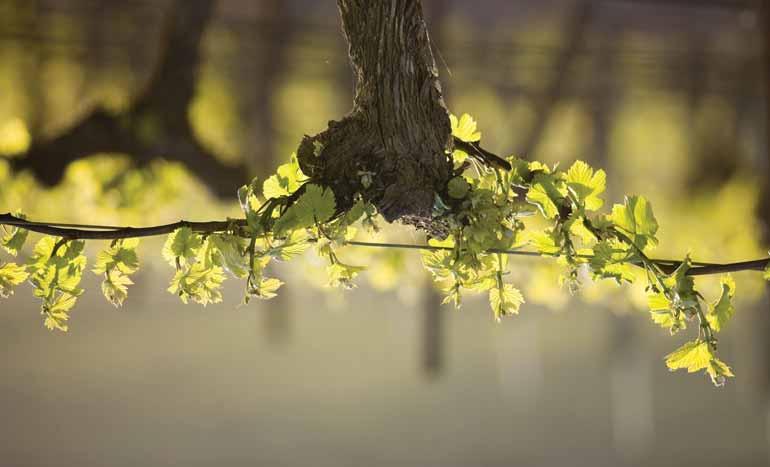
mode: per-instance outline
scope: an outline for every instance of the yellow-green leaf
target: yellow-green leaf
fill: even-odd
[[[666,356],[665,360],[667,365],[670,370],[685,369],[690,373],[707,368],[713,357],[712,353],[707,342],[700,340],[696,340],[688,342],[673,352]]]
[[[330,219],[334,214],[336,205],[334,195],[330,189],[324,188],[314,184],[309,184],[305,186],[305,191],[297,200],[294,204],[290,206],[274,224],[274,232],[279,235],[291,230],[311,227],[318,223],[322,223]]]
[[[572,191],[579,202],[584,204],[586,210],[594,211],[600,209],[604,202],[600,196],[605,191],[606,185],[606,173],[602,170],[595,171],[583,161],[576,161],[566,173],[566,181],[568,188]]]
[[[470,189],[470,186],[463,176],[457,176],[449,180],[447,187],[448,192],[449,196],[455,199],[461,199],[465,197],[468,193]]]
[[[706,370],[711,379],[715,386],[719,387],[723,386],[725,382],[727,377],[735,377],[730,367],[720,360],[714,357],[710,362]]]
[[[7,263],[0,266],[0,297],[6,298],[13,294],[13,287],[17,286],[27,279],[29,275],[26,271],[25,267],[12,263]]]
[[[709,313],[707,317],[708,322],[713,330],[717,332],[721,331],[736,311],[731,301],[735,292],[735,283],[731,275],[726,275],[721,277],[721,286],[722,290],[720,298],[709,307]]]
[[[537,206],[546,219],[552,219],[557,217],[559,213],[557,204],[565,193],[562,182],[556,179],[554,175],[549,174],[542,172],[538,172],[534,177],[527,195],[527,201]],[[560,182],[562,186],[559,186]]]
[[[612,213],[610,219],[619,230],[628,236],[639,249],[643,249],[648,245],[654,246],[657,242],[655,235],[658,229],[658,224],[654,216],[651,205],[644,197],[638,196],[626,197],[624,205],[617,204],[613,206]]]
[[[452,132],[452,135],[461,140],[467,142],[475,142],[481,140],[481,132],[476,131],[477,127],[476,121],[471,116],[466,113],[461,116],[459,120],[455,115],[450,115],[450,120]]]
[[[496,321],[500,321],[501,317],[513,314],[518,314],[520,306],[524,303],[524,299],[520,291],[511,284],[506,283],[499,287],[491,288],[489,292],[489,301]]]
[[[202,246],[203,242],[201,236],[195,233],[188,227],[183,227],[170,234],[167,239],[162,250],[162,255],[170,265],[177,266],[177,262],[184,264],[196,256],[198,249]]]
[[[25,229],[17,227],[11,227],[6,230],[5,235],[0,240],[0,246],[11,255],[16,256],[23,246],[26,241],[29,232]],[[26,216],[19,212],[17,212],[13,215],[21,219],[26,219]]]

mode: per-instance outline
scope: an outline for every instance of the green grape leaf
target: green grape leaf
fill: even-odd
[[[353,224],[362,218],[366,213],[366,203],[359,199],[341,218],[340,223],[345,226],[349,226]]]
[[[768,263],[763,273],[763,277],[765,280],[770,281],[770,263]]]
[[[511,284],[506,283],[499,287],[494,287],[489,290],[489,301],[494,315],[494,319],[499,322],[503,316],[518,314],[520,306],[524,303],[524,299],[520,291]]]
[[[681,330],[686,329],[686,321],[681,314],[677,315],[668,310],[664,311],[657,311],[651,310],[650,312],[652,321],[661,327],[668,330],[672,335],[675,334]]]
[[[298,189],[306,178],[302,172],[295,154],[292,155],[289,162],[278,167],[276,174],[271,176],[262,185],[263,195],[265,199],[277,198],[289,195]]]
[[[697,340],[688,342],[676,350],[665,357],[666,364],[670,370],[685,369],[690,373],[708,368],[710,361],[714,358],[707,342],[700,340]]]
[[[248,229],[252,235],[260,235],[263,231],[263,227],[257,213],[259,209],[259,201],[255,193],[255,185],[257,182],[257,178],[254,178],[250,185],[245,185],[239,188],[237,195],[238,200],[247,222]]]
[[[723,386],[725,382],[727,377],[734,377],[733,373],[729,366],[717,358],[715,357],[710,361],[708,366],[706,370],[712,381],[715,386],[719,387]]]
[[[178,270],[172,279],[168,291],[179,296],[183,303],[187,304],[190,299],[204,306],[211,303],[217,303],[222,301],[221,286],[225,279],[222,267],[215,266],[207,267],[200,263],[196,263],[188,268]]]
[[[339,262],[335,262],[327,267],[327,273],[329,277],[329,285],[333,287],[342,287],[348,289],[355,288],[355,284],[353,281],[361,271],[366,269],[363,267],[349,265]]]
[[[296,202],[287,209],[280,218],[277,219],[274,225],[274,234],[279,235],[284,234],[288,231],[311,227],[319,223],[327,222],[334,214],[336,205],[334,195],[330,189],[326,189],[314,184],[309,184],[305,186],[305,192],[298,198]]]
[[[658,229],[658,224],[654,216],[651,206],[645,198],[640,196],[626,197],[624,205],[614,204],[609,220],[623,233],[627,235],[640,250],[642,250],[649,245],[653,246],[657,244],[656,234]]]
[[[549,174],[542,172],[537,172],[534,177],[531,185],[527,194],[527,201],[538,207],[544,217],[548,219],[553,219],[557,217],[559,213],[557,204],[565,195],[564,189],[554,175]]]
[[[208,254],[210,262],[214,265],[222,267],[236,277],[241,278],[245,278],[249,273],[248,258],[246,251],[246,240],[240,237],[228,234],[213,234],[207,237]]]
[[[0,240],[0,246],[12,256],[16,256],[22,248],[28,236],[29,231],[25,229],[17,227],[11,227],[6,230],[5,235]],[[17,218],[26,219],[26,216],[19,212],[14,214]]]
[[[602,170],[594,171],[589,165],[582,161],[576,161],[566,173],[566,182],[569,190],[573,193],[580,204],[584,205],[586,210],[595,211],[601,208],[604,202],[600,196],[606,190],[606,173]]]
[[[585,218],[574,213],[569,218],[565,224],[566,229],[567,228],[571,235],[578,237],[586,245],[596,242],[597,238],[592,231],[587,228],[585,224]]]
[[[92,271],[96,274],[103,274],[112,269],[116,269],[125,274],[131,274],[137,271],[139,267],[139,262],[136,250],[139,243],[139,239],[125,239],[118,240],[112,245],[98,254]]]
[[[615,239],[606,239],[597,243],[593,248],[593,255],[589,261],[590,265],[595,277],[606,279],[609,278],[615,279],[620,285],[624,282],[634,283],[636,276],[633,266],[630,262],[635,256],[628,248],[627,246]]]
[[[537,232],[530,235],[530,242],[537,250],[540,253],[548,255],[554,255],[560,253],[562,249],[562,245],[561,238],[554,229],[547,229],[543,232]]]
[[[109,272],[105,273],[105,278],[103,281],[101,286],[103,294],[108,301],[116,307],[122,306],[128,295],[128,286],[133,284],[133,281],[125,274],[118,269],[110,269]]]
[[[664,279],[665,285],[669,287],[674,295],[672,298],[673,302],[673,307],[679,310],[692,310],[700,307],[698,294],[695,290],[694,285],[694,280],[692,276],[686,275],[691,266],[691,261],[688,254],[685,259],[673,273]]]
[[[47,329],[52,330],[58,330],[64,332],[68,332],[68,327],[67,322],[69,319],[69,314],[65,311],[48,311],[44,312],[45,317],[44,320],[44,325]]]
[[[121,307],[128,295],[128,286],[134,284],[128,276],[139,270],[139,262],[136,250],[140,239],[122,239],[114,242],[107,248],[99,253],[92,271],[96,274],[105,275],[101,286],[103,294],[110,303],[117,307]]]
[[[204,244],[201,236],[195,233],[188,227],[183,227],[170,234],[167,239],[162,250],[162,255],[170,265],[177,267],[178,263],[185,264],[195,257],[199,248]]]
[[[456,167],[460,165],[468,158],[468,154],[464,151],[459,149],[454,149],[452,153],[452,159]]]
[[[68,327],[66,323],[69,318],[68,312],[74,305],[78,297],[82,292],[79,286],[86,263],[86,258],[82,255],[84,247],[84,241],[73,241],[61,242],[53,237],[43,237],[38,241],[33,249],[33,253],[29,260],[28,269],[31,273],[30,280],[34,288],[33,294],[42,299],[41,311],[45,318],[44,325],[51,330],[67,331]]]
[[[266,199],[277,198],[290,195],[291,193],[285,186],[289,184],[282,184],[280,179],[278,175],[272,175],[264,182],[263,187],[263,197]]]
[[[459,120],[455,115],[450,115],[450,120],[452,132],[452,135],[461,140],[467,142],[473,142],[480,141],[481,137],[481,133],[477,131],[477,123],[471,116],[466,113],[461,116]]]
[[[732,303],[732,299],[735,293],[735,283],[733,278],[729,274],[721,277],[720,281],[722,290],[720,298],[709,307],[709,312],[707,316],[708,323],[715,332],[720,332],[733,315],[735,313],[735,309]]]
[[[531,172],[528,161],[515,157],[511,157],[507,159],[512,168],[509,174],[511,184],[515,186],[525,186],[530,178]]]
[[[13,288],[26,280],[29,276],[25,267],[12,263],[7,263],[0,266],[0,298],[6,298],[13,294]]]
[[[449,180],[447,187],[448,192],[449,196],[455,199],[463,199],[467,195],[470,190],[470,186],[463,176],[457,176]]]
[[[277,295],[277,291],[284,283],[276,278],[262,278],[257,287],[250,290],[251,295],[258,298],[265,300],[272,299]]]
[[[274,249],[268,252],[276,258],[282,261],[288,261],[305,253],[311,246],[311,244],[308,240],[307,236],[302,232],[295,231],[287,240],[284,244],[274,248]]]
[[[671,303],[663,292],[649,291],[647,297],[648,305],[653,322],[665,329],[668,329],[672,335],[681,330],[686,329],[686,321],[683,315],[674,311]]]

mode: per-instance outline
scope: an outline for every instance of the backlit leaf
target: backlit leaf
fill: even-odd
[[[450,115],[450,120],[452,132],[452,135],[461,140],[467,142],[475,142],[481,140],[481,133],[477,131],[477,123],[469,114],[463,114],[459,119],[454,115]]]

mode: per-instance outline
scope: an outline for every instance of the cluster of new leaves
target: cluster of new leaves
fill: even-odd
[[[531,245],[543,256],[555,256],[566,268],[561,280],[574,292],[580,288],[580,271],[588,271],[595,280],[612,280],[619,284],[636,282],[638,267],[645,271],[651,319],[674,334],[696,321],[698,336],[667,357],[667,365],[673,370],[684,368],[691,372],[704,370],[718,386],[734,373],[718,358],[716,333],[722,330],[735,311],[731,302],[736,287],[729,275],[722,278],[722,294],[714,303],[706,305],[687,272],[691,265],[689,258],[680,263],[662,265],[649,259],[648,253],[657,243],[658,224],[649,203],[642,196],[627,196],[622,204],[615,204],[607,214],[597,212],[605,205],[602,196],[606,186],[606,174],[578,160],[564,172],[537,162],[529,162],[514,158],[508,159],[513,168],[509,173],[491,169],[478,164],[460,150],[453,153],[457,176],[449,182],[447,193],[436,200],[436,217],[445,217],[451,226],[451,237],[432,245],[446,248],[423,253],[423,261],[447,296],[445,301],[460,305],[462,289],[487,292],[495,319],[517,312],[523,301],[521,293],[512,285],[504,281],[506,257],[500,253]],[[479,141],[481,137],[472,118],[464,114],[460,119],[451,118],[454,137],[469,142]],[[540,216],[547,226],[543,229],[529,229],[525,220],[534,214]]]
[[[594,280],[609,280],[621,285],[644,279],[652,321],[674,334],[694,324],[698,335],[665,358],[670,370],[705,371],[718,386],[734,373],[717,356],[717,335],[733,317],[735,285],[730,276],[721,277],[722,294],[711,303],[706,303],[688,272],[692,265],[689,257],[679,263],[651,260],[648,255],[657,243],[658,224],[648,201],[640,196],[628,196],[603,214],[606,174],[578,160],[566,170],[510,157],[511,170],[492,169],[479,163],[473,155],[457,149],[447,156],[454,164],[454,172],[444,191],[435,194],[432,219],[449,230],[447,238],[430,240],[422,261],[446,296],[444,302],[461,306],[464,291],[486,293],[495,320],[518,312],[525,300],[519,290],[507,279],[509,255],[527,247],[530,254],[554,257],[565,268],[561,283],[576,292],[587,272]],[[350,288],[363,268],[343,262],[338,249],[351,242],[359,225],[376,230],[376,207],[359,198],[349,210],[339,210],[333,192],[305,177],[295,156],[262,184],[255,181],[237,191],[244,218],[229,220],[225,228],[185,223],[167,237],[161,254],[174,270],[168,290],[187,304],[190,300],[203,305],[222,301],[221,287],[228,275],[245,281],[245,300],[273,298],[283,283],[267,274],[272,261],[288,261],[313,248],[326,262],[330,286]],[[39,240],[26,264],[0,262],[0,296],[10,296],[14,287],[27,279],[33,286],[48,328],[66,331],[69,312],[82,292],[78,285],[86,267],[83,240],[45,236]],[[138,239],[115,239],[97,257],[92,272],[103,277],[102,292],[115,307],[123,304],[139,264],[137,253]],[[450,118],[454,138],[475,144],[482,138],[474,120],[468,115]],[[11,227],[4,230],[0,245],[9,254],[16,257],[27,239],[27,229]],[[764,277],[770,279],[770,268]]]

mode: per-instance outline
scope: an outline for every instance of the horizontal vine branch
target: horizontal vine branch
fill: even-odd
[[[177,222],[154,226],[140,227],[96,225],[49,222],[35,222],[20,218],[8,213],[0,215],[0,225],[19,227],[33,232],[60,237],[67,240],[114,240],[158,236],[170,234],[181,228],[190,228],[193,232],[209,234],[231,231],[247,225],[245,219],[234,219],[219,221],[193,221],[181,220]],[[700,276],[745,271],[763,271],[770,262],[770,258],[722,264],[691,261],[692,267],[687,271],[687,275]],[[344,243],[350,246],[381,248],[406,249],[429,251],[453,251],[451,247],[438,246],[423,244],[419,245],[411,244],[367,242],[349,240]],[[515,249],[490,249],[485,252],[515,256],[544,257],[559,257],[538,252]],[[661,259],[650,259],[651,262],[668,270],[673,270],[681,264],[683,260]],[[583,258],[591,258],[591,255],[577,255]]]

